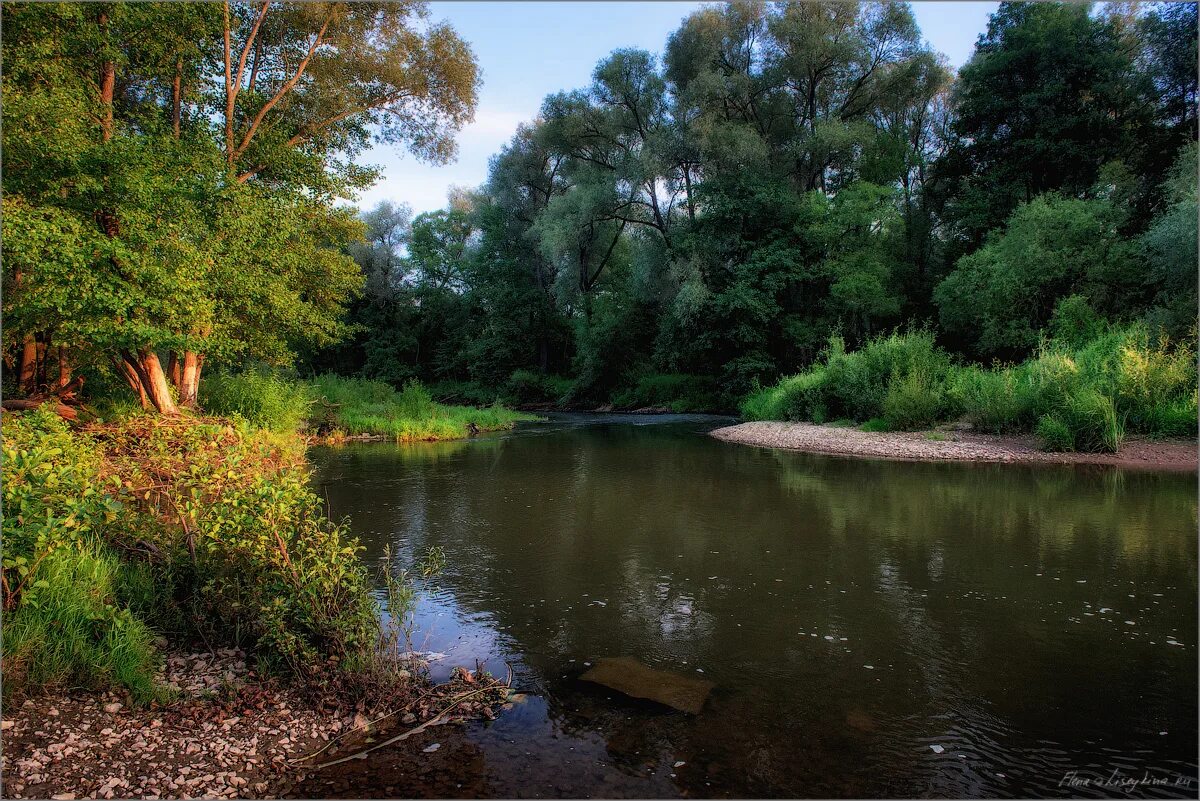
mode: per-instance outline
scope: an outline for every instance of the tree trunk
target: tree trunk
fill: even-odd
[[[152,350],[144,348],[138,351],[136,355],[128,350],[123,350],[121,356],[126,366],[133,372],[140,393],[160,413],[166,415],[176,415],[178,411],[163,369],[156,353]]]
[[[198,395],[198,388],[204,359],[203,355],[190,351],[185,351],[183,365],[179,387],[179,400],[181,405],[189,407],[196,406]]]
[[[21,389],[26,396],[30,396],[36,393],[37,357],[37,343],[33,334],[25,335],[22,351],[19,376]]]
[[[165,415],[173,415],[178,413],[166,376],[156,353],[150,349],[142,349],[137,356],[146,380],[146,391],[151,402],[159,412]]]
[[[138,397],[142,408],[145,409],[149,407],[149,401],[138,374],[129,362],[125,361],[124,354],[120,357],[114,357],[113,362],[114,366],[117,370],[125,379],[131,388]]]
[[[175,351],[171,351],[168,359],[167,370],[168,378],[172,385],[176,387],[178,397],[182,398],[181,371],[181,366]]]
[[[101,126],[102,141],[107,142],[111,140],[113,135],[113,105],[115,82],[115,63],[111,59],[101,62],[100,79],[100,99],[102,107]],[[108,19],[107,11],[101,10],[97,16],[98,25],[101,30],[102,36],[107,37]]]
[[[48,338],[43,337],[37,340],[36,353],[35,390],[40,390],[48,385],[47,364],[47,357],[49,346]]]
[[[66,347],[60,345],[58,348],[58,376],[56,384],[56,389],[61,391],[71,384],[72,376],[72,370]]]

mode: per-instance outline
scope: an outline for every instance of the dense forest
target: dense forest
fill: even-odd
[[[356,331],[345,343],[310,355],[309,365],[393,382],[419,377],[449,397],[637,405],[679,402],[690,408],[732,408],[745,393],[817,361],[834,333],[851,349],[886,331],[915,325],[935,331],[940,345],[970,361],[1019,361],[1033,352],[1058,309],[1114,322],[1140,321],[1179,340],[1191,337],[1196,321],[1196,4],[1146,6],[1006,3],[993,15],[973,54],[956,76],[924,42],[907,5],[821,3],[718,5],[693,13],[667,41],[661,58],[641,50],[617,50],[596,65],[591,86],[552,95],[493,160],[484,187],[456,193],[445,209],[413,218],[405,206],[386,203],[363,215],[368,242],[353,249],[366,283],[348,316]]]
[[[455,192],[445,209],[416,216],[401,202],[358,213],[344,202],[379,178],[359,157],[369,143],[391,143],[435,164],[454,158],[454,133],[472,117],[480,77],[469,46],[417,4],[5,5],[5,374],[10,391],[72,395],[85,377],[94,395],[126,383],[143,403],[165,413],[197,403],[202,369],[272,366],[376,379],[397,387],[417,377],[445,400],[732,409],[747,393],[820,360],[832,333],[852,349],[884,332],[917,325],[935,332],[939,345],[971,361],[1020,360],[1034,351],[1059,307],[1113,322],[1141,321],[1177,340],[1192,337],[1196,319],[1196,5],[1003,4],[957,76],[925,43],[906,4],[717,4],[690,15],[656,55],[619,49],[596,65],[591,86],[552,95],[493,160],[484,186]]]

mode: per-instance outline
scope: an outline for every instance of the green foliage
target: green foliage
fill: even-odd
[[[837,337],[831,340],[824,364],[749,395],[740,406],[743,417],[750,420],[810,420],[817,422],[844,415],[857,420],[875,420],[879,430],[913,430],[959,416],[988,432],[1035,431],[1049,449],[1116,452],[1128,432],[1154,437],[1195,436],[1197,424],[1197,377],[1194,344],[1190,341],[1174,344],[1140,324],[1121,327],[1100,326],[1085,313],[1074,314],[1089,326],[1065,325],[1069,338],[1044,341],[1034,357],[1016,366],[954,366],[926,332],[912,332],[875,339],[856,351],[846,351]],[[1085,330],[1099,331],[1086,340],[1079,339]]]
[[[89,688],[102,689],[125,688],[137,703],[144,703],[165,696],[153,679],[159,658],[154,648],[152,631],[119,600],[120,564],[110,550],[88,544],[56,550],[39,563],[33,575],[37,581],[13,612],[6,614],[3,646],[6,690]]]
[[[894,373],[888,384],[882,407],[884,419],[892,430],[911,430],[923,428],[941,419],[944,409],[944,392],[942,387],[934,384],[934,380],[923,368],[916,368],[903,375]]]
[[[254,426],[282,433],[297,431],[307,419],[311,403],[306,386],[264,370],[235,374],[223,372],[209,373],[201,382],[199,401],[203,409],[213,414],[243,419]]]
[[[1075,441],[1074,434],[1069,426],[1053,415],[1043,415],[1038,419],[1035,432],[1047,451],[1075,451]]]
[[[668,374],[651,373],[637,375],[632,385],[613,394],[611,401],[614,406],[621,409],[633,409],[647,407],[666,407],[675,413],[715,411],[721,407],[715,383],[707,377],[687,374]]]
[[[1023,353],[1037,345],[1041,331],[1049,324],[1061,298],[1080,294],[1091,305],[1117,314],[1137,299],[1141,281],[1137,244],[1119,236],[1115,209],[1108,201],[1067,199],[1044,195],[1016,209],[1003,232],[994,234],[985,246],[960,260],[952,273],[936,288],[935,295],[944,328],[969,340],[982,353]],[[1079,314],[1081,301],[1069,301],[1063,312]]]
[[[323,656],[359,654],[374,648],[378,631],[374,605],[358,555],[359,547],[347,531],[324,518],[321,501],[311,492],[299,442],[264,431],[243,432],[221,421],[192,420],[163,423],[145,414],[92,427],[87,434],[70,431],[55,415],[40,411],[4,417],[4,567],[6,595],[5,661],[33,684],[64,681],[123,685],[143,700],[153,695],[150,625],[177,636],[201,635],[213,642],[237,642],[253,649],[261,659],[301,673]]]
[[[328,427],[353,435],[366,434],[392,436],[398,441],[413,441],[462,438],[470,435],[473,431],[487,431],[511,428],[519,421],[537,419],[531,415],[511,411],[498,405],[482,408],[444,405],[433,402],[430,394],[421,383],[412,379],[400,393],[382,382],[346,378],[328,374],[312,379],[311,385],[314,396],[320,398],[329,413]]]
[[[572,392],[572,380],[568,377],[537,373],[531,370],[522,369],[512,372],[505,387],[506,394],[518,403],[560,403]]]
[[[890,393],[898,425],[921,425],[929,421],[926,411],[940,408],[944,382],[950,367],[950,357],[936,345],[932,333],[920,330],[874,338],[857,351],[846,352],[839,339],[832,339],[826,356],[824,397],[829,414],[860,420],[888,416],[884,403]],[[912,417],[910,423],[899,422]]]

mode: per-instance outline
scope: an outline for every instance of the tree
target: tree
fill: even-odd
[[[1051,190],[1070,197],[1084,197],[1095,184],[1101,167],[1110,162],[1130,159],[1149,121],[1142,104],[1132,53],[1123,44],[1120,27],[1110,18],[1092,16],[1088,5],[1006,2],[993,14],[968,63],[962,68],[952,94],[954,114],[951,149],[936,166],[946,213],[960,254],[980,245],[988,232],[1001,226],[1017,206]]]
[[[985,246],[959,260],[954,271],[935,289],[943,327],[971,343],[980,353],[1021,357],[1034,347],[1060,300],[1072,295],[1082,296],[1098,311],[1114,317],[1125,316],[1141,306],[1144,284],[1139,270],[1141,258],[1137,244],[1120,236],[1120,212],[1107,200],[1081,200],[1046,194],[1018,207],[1003,230],[992,235]]]
[[[440,163],[454,156],[453,134],[472,117],[479,76],[469,48],[445,25],[429,24],[423,3],[233,3],[159,6],[117,3],[82,5],[5,4],[5,109],[6,191],[19,195],[29,219],[50,220],[58,233],[96,227],[109,242],[86,263],[94,281],[110,290],[77,312],[87,319],[25,315],[57,329],[22,331],[34,356],[71,331],[83,331],[90,350],[108,356],[141,399],[165,414],[194,401],[205,356],[286,360],[298,342],[326,343],[341,333],[340,309],[355,286],[357,271],[345,251],[361,229],[334,201],[368,185],[375,175],[352,160],[372,140],[402,145],[421,158]],[[71,287],[32,287],[31,282],[60,272],[5,276],[33,297],[62,297]],[[205,81],[222,75],[217,96],[205,90]],[[61,214],[74,215],[79,225],[64,226]]]

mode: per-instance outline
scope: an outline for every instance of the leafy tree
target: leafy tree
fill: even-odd
[[[983,354],[1021,355],[1034,347],[1060,300],[1071,295],[1080,295],[1099,311],[1115,316],[1125,316],[1141,286],[1140,253],[1136,243],[1122,237],[1119,231],[1120,213],[1106,200],[1080,200],[1046,194],[1018,207],[1003,231],[992,235],[985,246],[959,260],[955,270],[938,286],[935,295],[945,330],[963,337]]]
[[[1111,19],[1092,15],[1088,5],[1026,2],[1004,3],[992,17],[970,60],[961,70],[953,92],[954,117],[952,146],[938,165],[947,217],[961,241],[959,252],[979,245],[989,231],[1000,227],[1017,206],[1049,191],[1082,198],[1095,185],[1101,167],[1112,161],[1129,159],[1149,120],[1142,107],[1133,54],[1123,46],[1120,27]]]
[[[66,298],[80,284],[105,288],[86,302],[21,311],[6,297],[6,314],[31,326],[17,331],[26,393],[45,388],[47,354],[58,348],[59,386],[64,385],[75,350],[108,358],[143,400],[166,414],[193,402],[205,356],[286,361],[298,343],[326,345],[342,334],[341,310],[359,275],[345,249],[361,234],[357,221],[333,202],[369,184],[375,175],[352,160],[372,140],[398,144],[436,164],[454,156],[453,133],[471,118],[479,82],[470,48],[445,25],[430,24],[422,3],[230,3],[225,4],[5,4],[4,54],[6,192],[25,221],[19,250],[34,259],[50,241],[79,237],[65,257],[77,266],[72,275],[22,259],[6,264],[6,282],[18,298]],[[107,241],[91,248],[91,227]],[[44,287],[42,280],[70,282]]]

